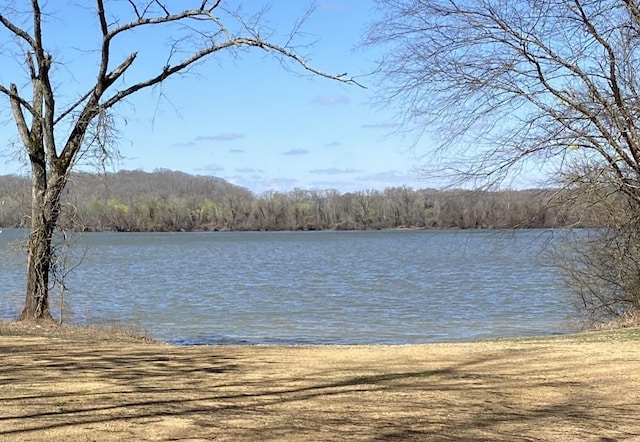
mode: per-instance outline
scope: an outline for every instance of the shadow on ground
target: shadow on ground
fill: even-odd
[[[376,347],[181,347],[152,344],[100,344],[36,338],[0,337],[0,439],[15,440],[129,440],[431,440],[450,441],[577,440],[618,441],[639,439],[640,396],[637,392],[640,347],[636,341],[616,351],[620,343],[569,343],[552,345],[520,344]]]

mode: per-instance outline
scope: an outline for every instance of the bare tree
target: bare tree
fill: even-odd
[[[417,127],[439,141],[442,167],[457,175],[484,184],[497,184],[523,167],[535,166],[549,172],[552,180],[582,192],[609,198],[613,194],[634,215],[640,214],[640,75],[640,2],[631,0],[376,0],[382,17],[369,30],[365,44],[386,48],[378,73],[382,79],[384,100],[399,104],[404,122]],[[637,231],[637,223],[625,226],[625,232]],[[637,246],[626,244],[624,250],[637,250]],[[626,216],[627,223],[638,216]],[[637,233],[627,237],[632,243]]]
[[[54,2],[5,2],[0,11],[0,42],[4,54],[12,54],[14,61],[24,60],[23,65],[27,78],[16,78],[12,83],[0,84],[0,93],[6,96],[31,170],[32,186],[31,228],[28,244],[27,284],[25,306],[19,319],[28,320],[50,318],[49,303],[50,272],[52,264],[52,237],[58,221],[61,195],[73,167],[83,157],[103,158],[108,156],[113,127],[113,111],[117,104],[140,91],[159,85],[171,77],[184,73],[197,63],[219,52],[231,52],[246,48],[257,48],[292,64],[313,75],[352,84],[357,83],[344,75],[331,75],[315,68],[291,46],[291,37],[278,44],[263,37],[267,32],[261,28],[262,13],[246,17],[239,6],[230,1],[216,0],[167,1],[155,0],[132,0],[122,1],[96,0],[94,6],[70,3],[57,12]],[[65,49],[51,49],[45,23],[46,19],[70,19],[89,12],[95,21],[97,49],[87,55],[97,55],[94,83],[65,105],[61,105],[68,97],[58,92],[56,76],[56,54],[73,49],[76,42],[66,42]],[[137,75],[132,74],[125,78],[125,73],[135,71],[136,61],[144,51],[144,46],[136,47],[139,31],[149,29],[164,29],[170,39],[164,55],[165,62],[145,78],[131,81]],[[293,24],[292,38],[298,32],[299,24]],[[125,47],[129,55],[118,56]],[[68,23],[76,27],[80,23]]]
[[[499,179],[527,159],[544,159],[561,169],[580,159],[589,158],[614,174],[622,191],[637,199],[640,158],[638,126],[640,78],[637,74],[640,24],[640,5],[632,0],[550,0],[515,2],[504,0],[377,0],[380,9],[386,13],[369,31],[365,44],[381,46],[388,49],[380,65],[379,74],[383,80],[385,98],[399,104],[406,122],[429,130],[429,136],[440,137],[440,145],[454,150],[456,159],[448,164],[454,172],[464,171],[474,177]]]

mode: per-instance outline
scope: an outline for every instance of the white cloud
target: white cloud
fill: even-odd
[[[324,106],[328,106],[341,105],[350,103],[349,97],[343,96],[326,96],[324,97],[318,97],[313,100],[314,103],[319,104]]]
[[[364,129],[386,129],[397,128],[397,125],[393,123],[389,122],[382,122],[384,123],[380,123],[364,124],[360,126],[360,127]]]
[[[310,170],[309,173],[316,174],[331,175],[350,174],[362,172],[359,170],[348,168],[344,169],[332,168],[328,168],[326,169],[318,169]]]
[[[220,172],[225,170],[226,169],[222,166],[218,164],[214,163],[210,163],[210,164],[205,165],[197,169],[198,171],[213,174]]]
[[[285,155],[291,155],[289,156],[296,155],[305,155],[309,153],[309,151],[305,149],[297,148],[299,149],[292,149],[283,153]]]
[[[222,133],[214,135],[206,136],[197,136],[194,141],[198,142],[207,141],[230,141],[238,139],[244,138],[244,134],[234,133]]]

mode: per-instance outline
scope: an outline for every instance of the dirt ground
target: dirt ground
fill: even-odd
[[[61,332],[53,328],[21,329],[0,323],[0,440],[21,441],[59,440],[76,441],[100,441],[311,440],[564,441],[640,441],[640,331],[632,329],[553,338],[466,343],[395,346],[304,346],[296,347],[250,346],[241,347],[219,346],[177,347],[111,333],[111,337],[87,332]]]

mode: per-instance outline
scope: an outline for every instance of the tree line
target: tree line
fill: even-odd
[[[197,176],[166,170],[158,170],[151,173],[140,171],[123,171],[105,174],[74,173],[63,196],[60,217],[62,229],[79,231],[187,231],[200,230],[223,231],[298,230],[350,230],[408,228],[448,229],[553,228],[572,226],[586,227],[599,224],[583,210],[573,209],[560,201],[566,199],[567,191],[541,190],[514,190],[490,191],[416,189],[401,187],[343,193],[333,190],[309,190],[297,189],[287,192],[269,191],[258,195],[217,177]],[[30,224],[30,184],[28,178],[15,175],[0,176],[0,227],[24,227]]]

